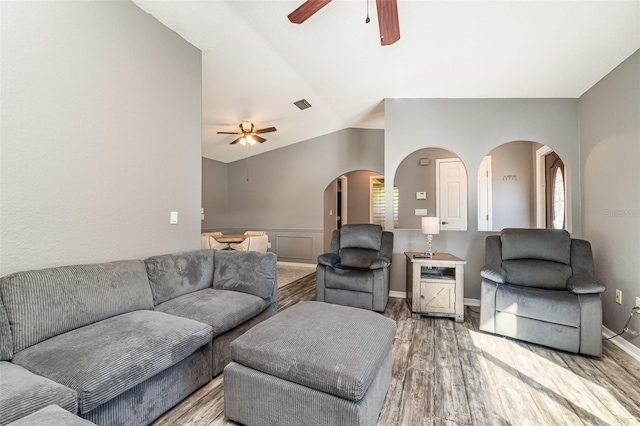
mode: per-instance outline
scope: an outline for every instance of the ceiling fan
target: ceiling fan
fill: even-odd
[[[380,38],[382,46],[391,45],[400,39],[400,35],[397,6],[397,0],[376,0],[378,19],[379,24]],[[308,0],[287,16],[291,22],[298,24],[302,23],[330,2],[332,0]],[[369,22],[368,15],[366,22]]]
[[[254,126],[252,122],[247,121],[243,121],[239,124],[240,132],[223,132],[219,131],[217,134],[224,134],[243,135],[230,143],[232,145],[238,143],[242,145],[253,145],[257,143],[262,143],[267,140],[257,135],[262,133],[275,132],[277,128],[271,127],[254,130]]]

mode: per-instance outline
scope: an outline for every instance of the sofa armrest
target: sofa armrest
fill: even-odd
[[[369,267],[370,270],[382,269],[386,268],[390,266],[391,262],[387,257],[377,257],[377,258],[373,260],[373,261]]]
[[[340,256],[334,253],[327,253],[320,255],[318,258],[318,263],[325,266],[328,266],[332,267],[340,263]]]
[[[481,277],[493,281],[497,283],[504,284],[506,281],[506,271],[502,268],[498,266],[494,265],[485,265],[480,272]]]
[[[276,301],[277,295],[277,256],[271,252],[239,251],[215,251],[214,258],[213,289],[237,291],[254,295],[266,300]]]
[[[604,292],[606,288],[604,284],[597,279],[594,275],[584,273],[580,273],[572,276],[567,280],[567,290],[575,294],[596,294]]]

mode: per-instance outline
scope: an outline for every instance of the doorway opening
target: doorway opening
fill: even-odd
[[[536,175],[537,213],[536,215],[538,228],[556,229],[566,229],[570,231],[570,227],[568,221],[568,192],[567,194],[568,181],[565,165],[562,160],[554,150],[546,145],[536,150]]]
[[[328,184],[324,191],[323,222],[323,244],[325,253],[330,251],[330,243],[333,230],[340,229],[347,223],[371,223],[372,207],[372,191],[371,187],[372,177],[383,178],[378,171],[358,170],[342,174]]]

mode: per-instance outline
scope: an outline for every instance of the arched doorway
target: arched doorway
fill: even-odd
[[[331,236],[333,231],[348,223],[374,223],[374,214],[372,190],[376,180],[383,177],[378,172],[367,170],[356,170],[338,176],[328,184],[324,192],[323,213],[324,241],[324,252],[330,251]]]

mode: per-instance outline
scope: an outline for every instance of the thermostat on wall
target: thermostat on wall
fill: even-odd
[[[427,196],[426,192],[416,192],[416,199],[420,200],[422,199],[426,199],[427,197]]]

